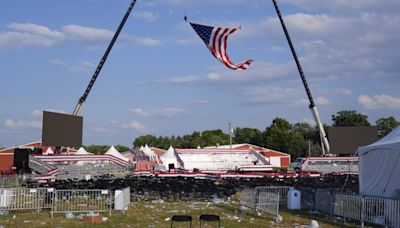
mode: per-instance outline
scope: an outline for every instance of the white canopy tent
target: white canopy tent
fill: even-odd
[[[81,146],[75,154],[76,155],[86,155],[93,154],[88,152],[82,147]]]
[[[358,148],[359,158],[359,164],[360,194],[364,195],[386,197],[400,199],[400,180],[399,176],[400,170],[400,126],[399,126],[389,134],[375,143]]]
[[[154,151],[150,149],[148,145],[146,144],[142,151],[148,156],[151,158],[156,158],[157,156],[154,152]]]
[[[124,156],[119,152],[118,153],[118,149],[117,151],[114,146],[111,146],[105,154],[111,155],[118,158],[123,160],[127,162],[129,161],[129,158],[128,158]]]
[[[43,154],[45,155],[54,154],[54,151],[50,148],[52,147],[48,147],[47,149]]]
[[[169,169],[169,164],[174,164],[174,167],[177,168],[181,168],[177,159],[174,148],[171,145],[168,150],[163,154],[160,157],[160,158],[162,162],[165,167],[165,169]]]

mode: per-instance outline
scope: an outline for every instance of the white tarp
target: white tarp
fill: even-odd
[[[363,195],[386,197],[400,199],[400,180],[399,176],[400,170],[400,127],[397,128],[380,140],[372,144],[358,148],[359,158],[359,165],[360,193]]]
[[[123,160],[125,161],[129,161],[129,159],[121,154],[121,153],[116,150],[114,146],[111,146],[105,154],[111,155],[118,158]]]

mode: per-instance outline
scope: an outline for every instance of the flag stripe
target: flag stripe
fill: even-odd
[[[231,69],[236,70],[243,70],[247,69],[252,62],[252,60],[245,60],[239,64],[235,64],[231,61],[229,56],[227,52],[228,39],[229,35],[233,34],[237,29],[235,28],[226,28],[214,27],[190,23],[193,28],[200,37],[205,43],[214,57],[221,61],[224,65]]]

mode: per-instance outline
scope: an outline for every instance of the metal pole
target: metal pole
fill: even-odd
[[[232,131],[231,124],[229,121],[229,129],[230,143],[230,149],[232,149]]]
[[[118,28],[117,29],[109,45],[99,63],[87,87],[84,93],[80,98],[74,110],[72,115],[79,115],[81,109],[94,84],[111,50],[125,23],[128,18],[130,13],[134,6],[136,2],[136,0],[132,0],[132,1]]]
[[[315,104],[308,85],[303,71],[299,60],[292,42],[288,31],[282,17],[281,13],[277,4],[276,0],[272,0],[274,6],[278,16],[285,35],[290,48],[297,67],[299,73],[305,89],[310,103],[309,108],[311,111],[318,127],[319,129],[320,135],[322,140],[321,141],[322,147],[325,147],[326,153],[329,153],[329,144],[326,137],[325,131],[319,118],[319,115]]]

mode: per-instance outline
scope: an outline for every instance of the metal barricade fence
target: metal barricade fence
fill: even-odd
[[[335,194],[334,213],[335,215],[352,219],[361,221],[363,223],[365,222],[382,226],[395,228],[400,227],[400,200],[391,199],[376,197],[363,197],[359,195],[340,194]]]
[[[333,211],[333,197],[330,191],[329,190],[321,189],[317,189],[317,190],[315,194],[315,210],[318,211],[326,213],[330,215],[332,215]]]
[[[53,204],[51,214],[52,218],[54,213],[75,212],[109,212],[110,216],[113,202],[111,192],[108,190],[55,190],[54,195]]]
[[[259,191],[258,196],[257,210],[263,211],[272,215],[276,216],[280,215],[279,214],[280,195],[278,193],[268,192],[260,192]]]
[[[240,202],[241,205],[251,209],[255,211],[254,212],[256,211],[256,191],[255,189],[251,189],[247,188],[243,190],[242,193],[241,197]]]
[[[383,226],[396,228],[400,227],[400,200],[388,199],[386,198],[370,197],[363,198],[362,217],[362,221],[375,224],[381,225]]]
[[[53,188],[36,188],[32,189],[20,188],[9,188],[5,189],[0,189],[0,210],[20,211],[21,210],[35,210],[39,211],[45,208],[51,208],[54,190]]]
[[[0,187],[2,188],[6,188],[19,187],[26,184],[26,182],[30,177],[30,175],[10,175],[6,176],[0,176]]]
[[[361,208],[362,200],[361,196],[357,195],[342,194],[338,193],[336,193],[334,198],[335,204],[334,202],[334,207],[333,214],[338,216],[345,217],[356,220],[361,220]]]
[[[284,186],[262,186],[260,187],[256,187],[256,191],[259,193],[263,192],[274,193],[279,194],[280,204],[282,205],[286,205],[288,192],[290,189],[294,189],[294,187]]]

